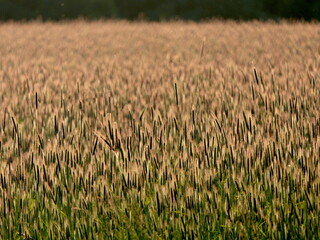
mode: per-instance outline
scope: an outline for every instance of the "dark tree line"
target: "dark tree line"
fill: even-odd
[[[6,20],[13,19],[17,20],[42,18],[44,20],[52,20],[71,19],[81,17],[92,19],[106,18],[127,19],[138,19],[142,17],[147,20],[157,20],[178,18],[183,19],[198,20],[211,18],[244,19],[242,20],[255,19],[274,19],[287,18],[311,20],[314,19],[320,20],[320,0],[0,0],[0,20]]]

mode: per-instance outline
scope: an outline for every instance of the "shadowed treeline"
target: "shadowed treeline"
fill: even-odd
[[[320,20],[320,1],[316,0],[218,0],[35,0],[31,1],[27,0],[0,0],[0,20],[10,20],[35,19],[40,17],[44,20],[51,20],[72,19],[82,17],[89,19],[107,18],[128,19],[136,19],[143,18],[147,20],[157,20],[177,18],[181,19],[198,20],[216,17],[220,18],[249,20],[250,19],[272,19],[289,18],[311,20],[316,19]]]

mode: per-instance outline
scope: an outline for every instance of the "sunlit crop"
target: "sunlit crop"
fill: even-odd
[[[318,23],[261,23],[209,22],[205,23],[171,22],[162,23],[94,22],[75,21],[58,23],[0,23],[0,239],[319,239],[320,217],[320,73],[320,27]]]

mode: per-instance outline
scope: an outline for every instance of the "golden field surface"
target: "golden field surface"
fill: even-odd
[[[319,239],[320,217],[320,71],[320,27],[319,23],[255,22],[244,23],[215,21],[202,23],[184,22],[151,23],[118,21],[96,22],[75,21],[56,23],[0,23],[0,234],[0,239]]]

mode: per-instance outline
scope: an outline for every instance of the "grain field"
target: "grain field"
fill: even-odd
[[[200,23],[186,22],[172,22],[154,23],[118,21],[74,21],[55,23],[0,23],[0,239],[320,239],[320,219],[320,24],[314,23],[213,21]]]

